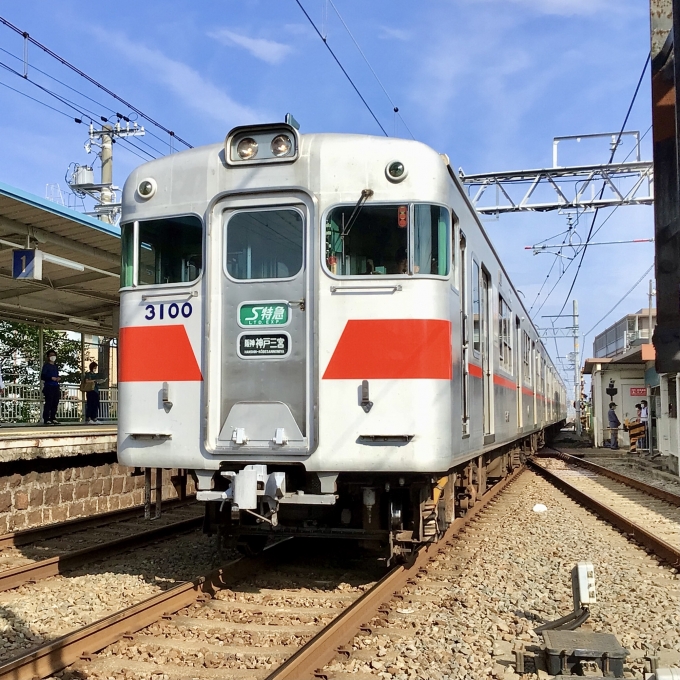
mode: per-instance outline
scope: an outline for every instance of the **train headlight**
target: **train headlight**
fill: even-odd
[[[155,180],[151,178],[146,178],[139,182],[137,189],[138,195],[143,199],[150,199],[156,192],[157,188],[157,184]]]
[[[282,134],[275,137],[272,141],[270,146],[272,154],[276,157],[280,157],[285,156],[291,152],[292,144],[290,137],[284,134]]]
[[[387,164],[385,171],[387,179],[395,183],[400,182],[405,179],[408,173],[403,163],[397,160],[395,160]]]
[[[295,162],[299,156],[300,138],[297,129],[285,123],[273,123],[260,125],[240,126],[233,129],[229,132],[225,140],[225,149],[224,159],[227,165],[235,166],[287,163]]]
[[[253,158],[257,155],[258,149],[258,144],[256,140],[250,137],[246,137],[239,142],[237,148],[237,152],[240,158],[244,160],[248,160]]]

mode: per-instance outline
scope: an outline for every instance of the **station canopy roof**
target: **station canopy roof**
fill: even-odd
[[[51,201],[25,192],[0,182],[0,320],[21,322],[63,330],[69,330],[110,337],[117,335],[119,299],[120,249],[120,228]],[[42,257],[42,280],[12,278],[13,254],[14,249],[36,249]]]

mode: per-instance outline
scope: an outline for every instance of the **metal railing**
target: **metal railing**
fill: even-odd
[[[0,397],[0,422],[7,423],[32,423],[39,422],[42,418],[43,398],[41,386],[6,384],[4,392]],[[68,422],[78,422],[84,419],[85,396],[80,390],[77,384],[60,384],[61,396],[56,416],[58,420]],[[100,403],[99,420],[110,422],[117,420],[118,390],[117,386],[105,389],[99,388]]]

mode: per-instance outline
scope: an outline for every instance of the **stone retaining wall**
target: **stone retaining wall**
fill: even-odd
[[[142,470],[122,466],[115,462],[115,454],[96,454],[77,458],[22,461],[0,466],[0,534],[133,506],[144,503],[144,475]],[[177,470],[163,470],[163,499],[178,498],[180,478]],[[195,493],[193,481],[189,476],[187,483],[187,494]],[[155,487],[155,472],[151,484]]]

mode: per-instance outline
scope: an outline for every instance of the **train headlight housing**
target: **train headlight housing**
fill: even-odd
[[[137,189],[137,193],[142,199],[147,200],[151,198],[155,194],[157,189],[157,185],[156,181],[152,178],[145,178],[138,183]]]
[[[237,148],[237,153],[240,158],[244,160],[249,160],[256,157],[258,150],[258,142],[254,139],[250,137],[246,137],[239,141]]]
[[[395,160],[388,163],[385,169],[385,173],[388,180],[394,183],[402,182],[408,174],[404,164],[401,161]]]
[[[276,136],[272,141],[270,146],[272,153],[275,157],[280,157],[288,155],[292,148],[292,143],[290,137],[284,134]]]
[[[288,163],[296,161],[299,154],[299,134],[295,128],[285,123],[270,124],[249,126],[241,126],[233,129],[226,137],[224,151],[224,159],[227,165],[235,167],[240,165],[249,164]]]

